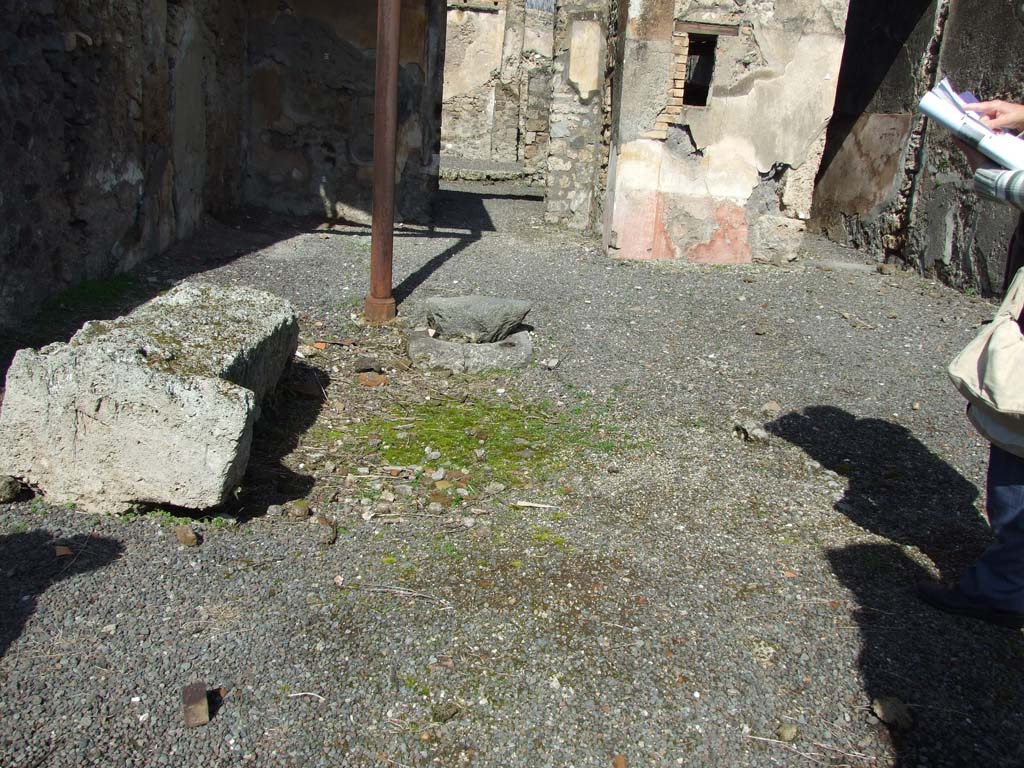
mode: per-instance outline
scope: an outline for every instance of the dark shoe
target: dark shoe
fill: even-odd
[[[978,619],[989,623],[1012,628],[1024,628],[1024,612],[1002,610],[987,606],[964,595],[957,586],[947,586],[934,582],[922,582],[917,587],[918,595],[924,602],[944,612]]]

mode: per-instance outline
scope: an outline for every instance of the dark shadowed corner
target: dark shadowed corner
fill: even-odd
[[[293,359],[274,392],[263,401],[261,416],[254,429],[253,443],[246,474],[237,495],[225,505],[225,511],[244,519],[264,514],[269,506],[303,498],[312,490],[315,481],[312,476],[291,470],[282,460],[299,444],[302,437],[316,422],[326,400],[326,391],[331,381],[326,371]]]

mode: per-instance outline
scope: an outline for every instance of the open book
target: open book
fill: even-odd
[[[975,148],[995,163],[999,168],[978,169],[974,177],[974,190],[987,198],[1005,202],[1021,208],[1024,201],[1024,174],[1016,173],[1024,170],[1024,141],[1012,134],[993,131],[984,124],[975,113],[967,110],[965,104],[976,100],[971,93],[958,94],[945,78],[922,97],[919,107],[922,112],[943,126],[968,145]]]

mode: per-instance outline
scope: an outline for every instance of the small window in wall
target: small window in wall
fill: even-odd
[[[693,106],[706,106],[713,78],[717,35],[699,34],[690,33],[689,39],[685,82],[683,92],[683,104]]]

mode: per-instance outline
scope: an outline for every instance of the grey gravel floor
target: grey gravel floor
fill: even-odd
[[[955,575],[989,540],[981,510],[986,454],[943,370],[993,307],[906,272],[883,276],[850,253],[809,238],[801,258],[789,266],[712,267],[611,262],[593,240],[544,226],[541,201],[529,190],[462,186],[440,196],[436,229],[405,228],[396,239],[396,283],[408,318],[425,296],[480,292],[530,298],[539,358],[559,358],[554,371],[536,367],[494,382],[530,397],[598,409],[630,437],[613,455],[586,455],[529,497],[558,509],[508,507],[462,533],[441,532],[427,520],[394,525],[353,517],[331,548],[318,546],[316,531],[260,516],[227,529],[207,527],[201,547],[186,550],[157,518],[103,519],[26,500],[0,507],[0,766],[15,768],[47,766],[931,766],[1024,766],[1024,649],[1020,633],[944,616],[916,602],[912,586],[920,579]],[[287,296],[323,334],[376,333],[352,325],[367,286],[368,231],[358,228],[319,230],[253,216],[208,232],[146,268],[140,284],[153,292],[182,277],[258,286]],[[205,728],[183,728],[180,689],[197,678],[227,691],[219,710]],[[913,724],[888,727],[870,709],[887,696],[907,704]],[[395,584],[395,569],[412,567],[418,596],[335,586]],[[767,442],[737,440],[734,425],[752,420],[766,427]],[[55,559],[53,543],[69,546],[75,557]],[[41,341],[38,328],[15,341]]]

